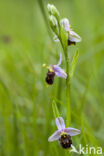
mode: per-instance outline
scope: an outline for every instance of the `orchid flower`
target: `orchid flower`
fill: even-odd
[[[60,52],[60,59],[57,65],[51,65],[49,66],[46,78],[46,82],[51,85],[52,83],[53,85],[54,80],[54,76],[60,77],[66,79],[67,78],[67,74],[65,73],[63,69],[61,69],[60,64],[61,66],[62,59],[62,55]]]
[[[58,129],[54,134],[49,137],[48,141],[51,142],[56,140],[60,140],[59,141],[62,147],[66,149],[71,147],[72,143],[72,141],[71,137],[76,135],[80,134],[80,130],[73,128],[70,127],[66,128],[65,127],[64,119],[62,117],[58,117],[57,119],[56,117],[56,124]]]
[[[70,24],[68,19],[66,18],[62,19],[60,22],[61,26],[65,27],[64,28],[68,33],[68,45],[75,44],[77,43],[75,42],[80,42],[81,40],[81,38],[78,34],[71,30]],[[54,39],[54,41],[59,42],[59,40],[57,36],[55,34]]]

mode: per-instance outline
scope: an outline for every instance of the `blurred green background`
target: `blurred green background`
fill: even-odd
[[[42,68],[43,63],[51,64],[56,64],[59,58],[59,54],[62,50],[60,44],[53,43],[48,32],[48,28],[41,9],[42,3],[41,1],[31,0],[0,0],[0,156],[65,156],[65,151],[60,146],[58,142],[49,143],[48,138],[56,129],[54,117],[52,109],[52,102],[53,98],[57,103],[61,114],[66,120],[66,112],[65,108],[66,102],[65,89],[65,80],[57,78],[55,78],[55,82],[53,86],[49,87],[48,88],[44,80],[46,75],[47,70]],[[82,38],[82,42],[68,48],[70,61],[71,60],[77,48],[80,54],[78,62],[71,85],[71,102],[72,116],[71,127],[77,128],[81,130],[81,134],[73,138],[73,143],[77,149],[81,143],[85,147],[87,145],[96,147],[100,146],[104,149],[104,0],[56,0],[44,0],[43,4],[47,15],[47,3],[51,3],[55,5],[60,12],[62,18],[65,17],[69,18],[69,19],[74,31],[78,33]],[[63,68],[65,68],[64,59],[63,57]],[[78,154],[71,153],[70,155],[76,156]]]

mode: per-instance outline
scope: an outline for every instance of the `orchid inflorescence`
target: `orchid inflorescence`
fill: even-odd
[[[55,35],[54,36],[54,41],[59,42],[61,40],[61,36],[59,35],[61,35],[60,30],[62,28],[64,28],[67,33],[67,44],[69,45],[73,44],[75,45],[76,43],[81,41],[81,37],[76,33],[72,30],[69,20],[66,18],[60,19],[60,16],[58,10],[54,7],[56,6],[48,4],[48,10],[50,15],[49,18],[51,27]]]
[[[53,108],[56,120],[56,124],[58,129],[53,135],[49,137],[48,141],[50,142],[52,141],[59,140],[59,141],[61,145],[64,149],[70,149],[68,148],[72,147],[72,136],[74,136],[80,134],[80,130],[76,129],[70,127],[70,123],[69,123],[71,116],[70,112],[72,112],[68,109],[70,109],[70,82],[71,78],[73,75],[74,69],[77,61],[78,55],[78,50],[75,54],[73,58],[73,60],[69,68],[69,61],[67,51],[67,47],[71,45],[76,45],[76,43],[81,41],[81,37],[76,33],[71,28],[69,20],[66,18],[61,19],[60,17],[60,13],[59,12],[54,5],[48,4],[47,9],[48,7],[49,16],[49,20],[51,28],[53,32],[54,37],[53,38],[55,42],[60,42],[62,46],[64,53],[66,64],[66,71],[63,70],[60,66],[62,62],[62,53],[60,53],[60,57],[59,61],[57,65],[53,65],[51,64],[48,66],[45,65],[47,64],[43,64],[43,67],[46,67],[48,70],[45,80],[48,85],[52,85],[54,81],[54,78],[55,76],[60,77],[66,79],[66,89],[67,107],[67,127],[69,128],[65,128],[65,126],[64,119],[58,115],[58,109],[56,105]]]

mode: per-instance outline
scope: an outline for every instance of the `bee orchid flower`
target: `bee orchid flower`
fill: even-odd
[[[60,59],[57,65],[50,65],[48,68],[48,70],[46,78],[46,82],[50,85],[52,85],[54,81],[54,78],[55,76],[60,77],[66,79],[67,78],[67,74],[65,73],[63,69],[61,69],[60,64],[61,66],[62,59],[62,55],[60,52]]]
[[[73,128],[70,127],[66,128],[65,127],[64,119],[62,117],[58,117],[57,119],[56,117],[56,124],[58,129],[54,134],[49,137],[48,141],[51,142],[57,140],[59,140],[60,143],[63,148],[66,149],[70,148],[72,144],[72,138],[70,137],[80,134],[80,130]]]
[[[77,42],[81,42],[81,38],[78,34],[73,31],[72,30],[70,26],[69,20],[67,18],[63,18],[60,22],[61,26],[65,27],[64,28],[68,33],[68,45],[74,44],[74,46]],[[54,39],[54,41],[59,42],[59,40],[57,36],[55,34]]]

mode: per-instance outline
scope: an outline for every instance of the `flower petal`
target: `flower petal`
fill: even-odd
[[[65,73],[63,69],[62,69],[57,65],[52,65],[52,67],[57,77],[61,77],[65,79],[67,78],[67,74]]]
[[[80,42],[81,41],[81,37],[73,31],[70,31],[69,34],[69,40],[73,42]]]
[[[58,130],[65,129],[65,125],[64,120],[62,117],[58,117],[57,119],[56,117],[56,123]]]
[[[64,131],[71,136],[74,136],[80,134],[82,132],[80,130],[73,128],[65,128],[65,130]]]
[[[60,53],[60,59],[57,65],[57,66],[61,65],[62,59],[62,53]]]
[[[61,132],[58,130],[56,132],[51,135],[48,139],[49,142],[56,141],[54,140],[59,140]]]
[[[70,31],[70,27],[69,20],[67,18],[63,18],[60,23],[62,24],[60,25],[64,27],[66,31]]]

